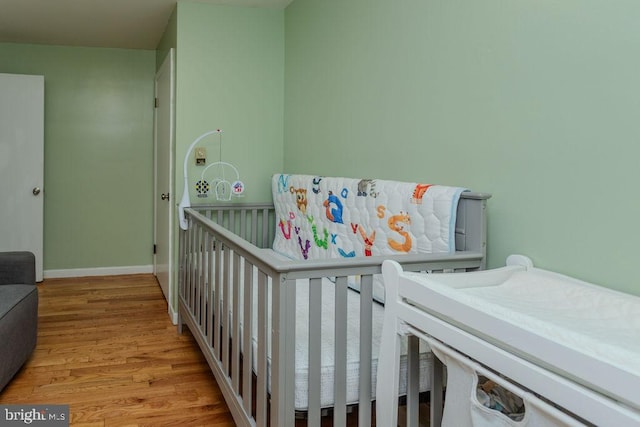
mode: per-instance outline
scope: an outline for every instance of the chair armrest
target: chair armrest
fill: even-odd
[[[35,257],[33,253],[29,252],[0,252],[0,285],[11,284],[35,284]]]

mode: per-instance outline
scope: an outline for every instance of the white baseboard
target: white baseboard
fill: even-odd
[[[178,315],[177,311],[174,310],[173,307],[169,306],[169,315],[173,325],[177,325],[178,321]]]
[[[105,267],[73,269],[45,270],[44,273],[44,278],[70,278],[75,277],[98,276],[126,275],[133,274],[149,274],[153,273],[154,265],[144,265],[140,266]]]

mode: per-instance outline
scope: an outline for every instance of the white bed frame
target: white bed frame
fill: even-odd
[[[593,358],[552,342],[468,305],[462,305],[405,273],[400,265],[392,260],[383,263],[383,273],[386,287],[385,316],[379,363],[378,378],[378,390],[377,419],[380,425],[397,425],[397,396],[391,384],[398,384],[398,343],[401,336],[410,336],[410,341],[425,340],[433,345],[458,354],[509,380],[518,388],[539,397],[553,406],[573,414],[574,421],[559,421],[557,425],[590,424],[601,426],[640,426],[640,378],[636,375],[625,373],[614,366],[606,366]],[[417,389],[414,381],[409,383],[407,392],[408,426],[417,426]],[[432,389],[431,426],[436,427],[442,423],[442,393],[436,392],[436,384]],[[510,256],[504,271],[508,273],[509,268],[536,270],[528,258],[520,256]],[[442,386],[442,363],[434,363],[434,375],[438,387]],[[469,274],[487,282],[484,286],[488,286],[495,277],[488,277],[492,270]],[[416,377],[415,363],[408,366],[409,378]],[[585,286],[592,285],[561,276]],[[414,343],[410,352],[417,347]]]
[[[333,426],[346,425],[347,414],[356,408],[347,404],[345,379],[347,335],[343,328],[335,328],[335,365],[334,404],[330,411],[323,410],[320,403],[320,335],[322,320],[320,304],[323,277],[335,278],[335,325],[343,324],[347,318],[347,277],[361,275],[360,306],[360,372],[372,372],[372,334],[373,276],[381,273],[382,261],[390,257],[371,257],[310,261],[283,261],[270,250],[276,227],[273,205],[267,204],[245,205],[226,205],[184,209],[188,228],[180,233],[179,331],[185,324],[195,337],[215,376],[237,425],[242,426],[295,426],[297,413],[294,405],[295,315],[296,287],[297,279],[308,279],[310,283],[309,308],[309,332],[308,409],[304,415],[308,426],[320,426],[322,416],[327,413],[333,416]],[[410,254],[394,257],[406,269],[412,271],[472,271],[484,268],[486,249],[486,201],[490,195],[466,192],[462,194],[458,207],[455,237],[457,251],[452,254]],[[371,426],[372,375],[360,375],[359,382],[358,422],[360,426]],[[259,327],[255,338],[250,328],[240,326],[252,324],[252,316],[257,316]],[[257,313],[253,309],[252,293],[257,286]],[[244,296],[244,311],[239,306],[241,292]],[[257,351],[252,351],[252,338],[257,340]]]

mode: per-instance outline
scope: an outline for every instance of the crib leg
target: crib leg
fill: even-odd
[[[432,384],[430,396],[430,427],[440,427],[442,422],[443,410],[443,376],[444,364],[434,354],[433,358],[432,371]]]
[[[179,335],[182,335],[183,331],[183,326],[182,317],[180,311],[181,310],[178,310],[177,317],[177,331]]]

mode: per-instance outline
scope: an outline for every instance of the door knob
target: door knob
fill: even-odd
[[[170,197],[170,194],[168,193],[162,193],[161,195],[161,199],[164,200],[169,201]]]
[[[39,187],[34,187],[32,190],[33,195],[36,196],[40,194],[41,190]]]

